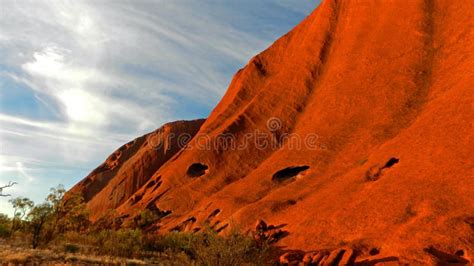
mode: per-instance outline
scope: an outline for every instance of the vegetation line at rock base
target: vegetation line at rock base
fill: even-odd
[[[270,263],[278,254],[277,250],[264,240],[257,240],[250,234],[245,234],[235,228],[231,228],[223,237],[209,227],[197,233],[185,232],[171,232],[162,234],[142,228],[157,221],[147,221],[147,225],[131,223],[121,228],[113,228],[113,213],[107,213],[95,223],[89,222],[89,214],[83,199],[80,195],[65,195],[65,189],[61,186],[52,189],[45,202],[37,205],[27,198],[21,197],[9,200],[14,210],[12,218],[0,213],[0,263],[83,263],[87,264],[108,263],[117,263],[189,265],[261,265]],[[149,218],[147,213],[141,215]]]

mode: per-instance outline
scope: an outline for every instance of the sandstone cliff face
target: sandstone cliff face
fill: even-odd
[[[151,178],[160,167],[164,164],[186,145],[197,132],[204,121],[204,120],[183,121],[178,121],[166,124],[155,131],[138,138],[126,144],[121,147],[108,157],[106,161],[92,172],[83,180],[71,189],[70,192],[78,192],[83,195],[91,212],[92,219],[96,219],[108,211],[117,208],[127,200]]]
[[[472,123],[474,116],[474,1],[426,0],[386,1],[345,1],[325,0],[309,17],[265,51],[250,60],[246,67],[237,72],[226,94],[199,130],[200,137],[190,141],[189,148],[179,153],[149,177],[135,181],[129,192],[136,190],[134,199],[100,208],[110,194],[89,206],[96,209],[116,207],[119,213],[134,216],[141,210],[151,207],[169,211],[169,215],[159,221],[160,230],[198,230],[205,222],[222,231],[232,222],[248,228],[259,218],[275,224],[285,224],[289,235],[281,240],[281,245],[306,250],[345,246],[378,248],[381,256],[393,256],[402,261],[425,263],[433,262],[424,249],[432,245],[451,254],[460,248],[472,255],[474,244],[474,177]],[[86,198],[95,192],[83,189]],[[157,189],[151,189],[149,184],[161,183]],[[97,184],[107,183],[98,178]]]

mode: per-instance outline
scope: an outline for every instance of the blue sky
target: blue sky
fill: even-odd
[[[319,0],[233,0],[77,1],[21,1],[5,0],[0,2],[0,185],[13,181],[20,183],[7,191],[14,196],[27,196],[40,203],[50,187],[62,183],[68,188],[80,180],[123,143],[157,128],[165,122],[206,117],[225,92],[233,74],[251,58],[297,24],[317,6]],[[0,198],[0,212],[10,212],[6,198]]]

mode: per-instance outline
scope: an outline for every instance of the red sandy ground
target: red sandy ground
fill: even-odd
[[[74,189],[84,192],[93,213],[98,214],[109,208],[116,208],[119,213],[134,215],[151,204],[172,213],[159,222],[164,232],[179,225],[181,231],[200,227],[217,208],[220,212],[208,219],[219,225],[234,223],[249,229],[259,218],[273,224],[287,224],[284,228],[290,234],[278,243],[289,248],[307,250],[345,246],[379,248],[381,257],[394,256],[403,262],[434,263],[433,257],[423,250],[430,246],[451,254],[463,249],[467,258],[474,253],[474,171],[473,167],[474,69],[474,1],[430,0],[373,1],[344,1],[326,0],[298,26],[251,60],[245,68],[237,72],[226,94],[198,131],[212,141],[222,134],[232,134],[239,143],[245,141],[245,134],[257,131],[277,137],[290,132],[304,139],[314,133],[318,136],[316,149],[290,147],[284,140],[279,149],[259,149],[254,144],[245,149],[200,149],[196,138],[189,143],[189,148],[171,156],[159,154],[150,159],[147,145],[136,146],[132,156],[119,160],[117,169],[107,174],[94,172],[88,177],[94,185],[85,191],[84,181]],[[273,181],[272,176],[278,171],[291,166],[310,166],[296,176],[282,181]],[[186,173],[192,163],[201,163],[210,167],[204,176],[192,177]],[[273,117],[280,120],[275,130],[270,130],[266,122]],[[144,182],[162,183],[155,190]],[[185,126],[179,132],[196,132]],[[194,130],[200,123],[189,122]]]

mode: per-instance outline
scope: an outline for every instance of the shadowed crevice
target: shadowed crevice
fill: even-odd
[[[188,169],[187,171],[187,175],[190,177],[199,177],[204,175],[207,174],[209,168],[207,165],[199,163],[193,163]]]
[[[275,181],[283,181],[291,178],[296,176],[302,172],[305,171],[310,168],[309,166],[305,165],[301,166],[298,166],[288,167],[281,170],[277,172],[272,176],[272,180]]]

